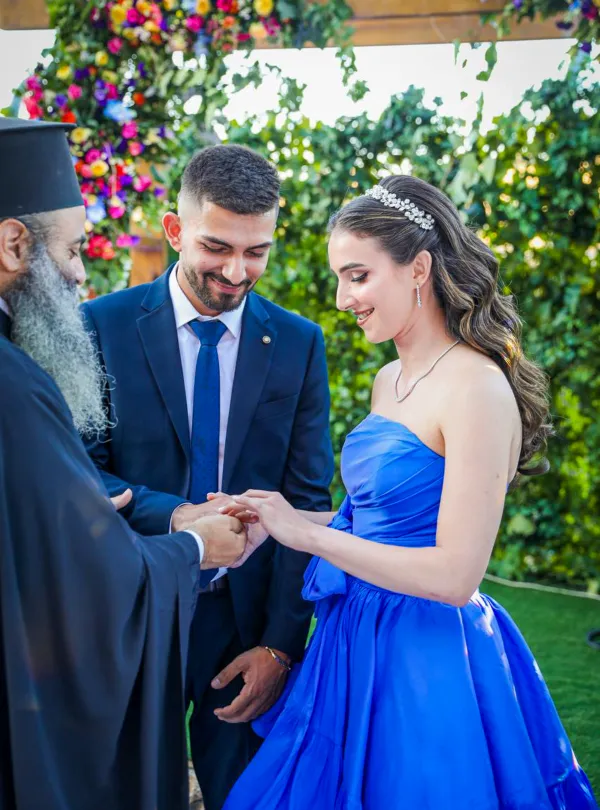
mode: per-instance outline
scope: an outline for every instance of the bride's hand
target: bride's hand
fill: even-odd
[[[271,536],[284,545],[297,550],[308,550],[308,538],[312,524],[298,513],[285,499],[280,493],[257,490],[249,490],[242,496],[233,496],[233,500],[245,511],[251,515],[257,516],[263,529]]]
[[[258,514],[252,513],[232,499],[231,501],[218,509],[219,513],[238,518],[242,523],[249,524],[254,524],[259,522]],[[217,493],[208,493],[207,498],[208,501],[223,497],[233,498],[225,493],[219,492]]]

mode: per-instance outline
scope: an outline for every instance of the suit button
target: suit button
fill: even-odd
[[[262,337],[262,340],[263,344],[267,345],[271,343],[271,337],[267,335],[266,335]]]

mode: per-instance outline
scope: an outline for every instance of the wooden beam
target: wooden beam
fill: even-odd
[[[46,29],[49,27],[49,18],[46,6],[45,0],[0,0],[0,29],[11,30],[23,30]]]
[[[352,24],[355,30],[352,43],[357,46],[449,43],[458,40],[465,42],[491,41],[497,38],[494,28],[490,25],[481,26],[479,14],[454,14],[425,16],[365,18],[353,20]],[[565,36],[565,32],[560,31],[552,20],[545,21],[526,21],[514,26],[506,39],[517,40],[555,38]]]

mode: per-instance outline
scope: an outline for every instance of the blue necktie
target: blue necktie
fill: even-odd
[[[191,502],[198,504],[206,501],[208,492],[216,492],[218,488],[218,464],[220,421],[220,381],[217,345],[226,330],[226,326],[218,320],[204,321],[190,321],[190,326],[199,339],[201,343],[196,366],[194,390],[191,441],[191,473],[189,497]]]

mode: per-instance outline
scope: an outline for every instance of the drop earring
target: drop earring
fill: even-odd
[[[420,286],[418,283],[416,286],[417,304],[418,308],[422,308],[422,303],[420,291]]]

